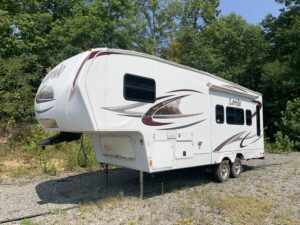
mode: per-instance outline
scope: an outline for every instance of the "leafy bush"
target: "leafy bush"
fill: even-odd
[[[31,134],[27,137],[26,142],[27,140],[26,151],[28,152],[39,156],[43,154],[44,150],[39,146],[38,147],[38,142],[44,139],[48,136],[41,126],[37,124],[36,124],[32,127]]]
[[[70,170],[74,170],[78,165],[77,154],[79,146],[74,144],[67,144],[69,145],[64,147],[68,147],[65,150],[65,161],[64,165],[65,169]]]
[[[61,146],[64,150],[65,154],[66,154],[65,167],[68,170],[73,170],[77,167],[82,167],[86,168],[91,171],[99,169],[100,167],[96,159],[95,155],[89,135],[84,135],[84,140],[82,143],[76,142],[70,143],[66,143]]]
[[[291,140],[290,139],[288,135],[282,135],[284,134],[280,131],[278,131],[275,135],[275,146],[274,144],[275,149],[279,152],[287,152],[292,150],[294,146],[294,142]]]
[[[296,149],[300,150],[300,97],[297,98],[291,101],[288,101],[287,104],[285,111],[282,112],[282,123],[281,121],[283,131],[294,141],[295,147]]]
[[[17,57],[5,59],[0,59],[0,100],[1,104],[0,111],[0,131],[13,135],[16,125],[22,122],[31,122],[33,118],[34,113],[33,108],[33,103],[35,88],[31,85],[36,81],[37,77],[34,73],[40,73],[40,69],[35,70],[30,73],[27,72],[29,66],[33,71],[36,66],[35,59],[31,57],[25,56],[27,57]]]
[[[48,174],[52,176],[55,176],[57,173],[57,169],[55,165],[51,163],[45,162],[46,163],[42,164],[43,173]]]

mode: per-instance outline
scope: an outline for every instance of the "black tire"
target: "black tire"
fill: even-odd
[[[224,160],[219,164],[215,165],[213,172],[214,179],[218,182],[222,183],[223,182],[227,181],[230,175],[230,169],[229,162],[228,160]]]
[[[234,163],[232,163],[231,168],[230,175],[232,178],[236,178],[240,176],[243,170],[243,167],[242,162],[240,158],[236,158]]]

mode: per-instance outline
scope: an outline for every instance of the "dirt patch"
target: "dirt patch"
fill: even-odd
[[[14,167],[23,166],[24,164],[24,163],[17,160],[5,160],[0,163],[7,167]]]
[[[0,137],[0,144],[7,144],[8,142],[9,137]]]
[[[0,181],[2,179],[6,179],[10,177],[8,175],[4,173],[0,173]]]

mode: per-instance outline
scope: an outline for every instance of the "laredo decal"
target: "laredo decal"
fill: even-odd
[[[241,101],[238,99],[229,99],[229,105],[237,106],[241,106]]]
[[[60,74],[65,70],[66,66],[63,64],[60,65],[62,66],[53,69],[48,73],[42,82],[43,83],[44,83],[48,80],[50,80],[54,79],[59,78]]]
[[[148,109],[145,113],[138,112],[133,110],[133,109],[150,104],[151,103],[138,103],[130,105],[125,106],[113,107],[101,107],[103,109],[115,112],[122,116],[141,118],[143,124],[150,126],[161,126],[170,125],[178,122],[177,120],[168,122],[164,121],[158,121],[160,120],[177,119],[189,117],[193,117],[201,115],[202,113],[183,114],[180,109],[180,104],[182,99],[192,95],[191,92],[196,93],[203,94],[203,93],[195,90],[187,89],[179,89],[167,92],[167,93],[188,92],[190,93],[179,96],[173,95],[167,95],[156,98],[156,104]],[[162,128],[158,130],[180,129],[188,127],[199,123],[206,120],[204,119],[187,124],[183,124],[168,128]]]

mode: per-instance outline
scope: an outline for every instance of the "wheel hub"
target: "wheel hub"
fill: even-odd
[[[240,165],[238,164],[236,164],[234,168],[235,169],[235,173],[238,173],[236,174],[240,173]]]
[[[221,175],[224,179],[225,178],[228,176],[228,168],[224,165],[223,167],[222,165]]]

